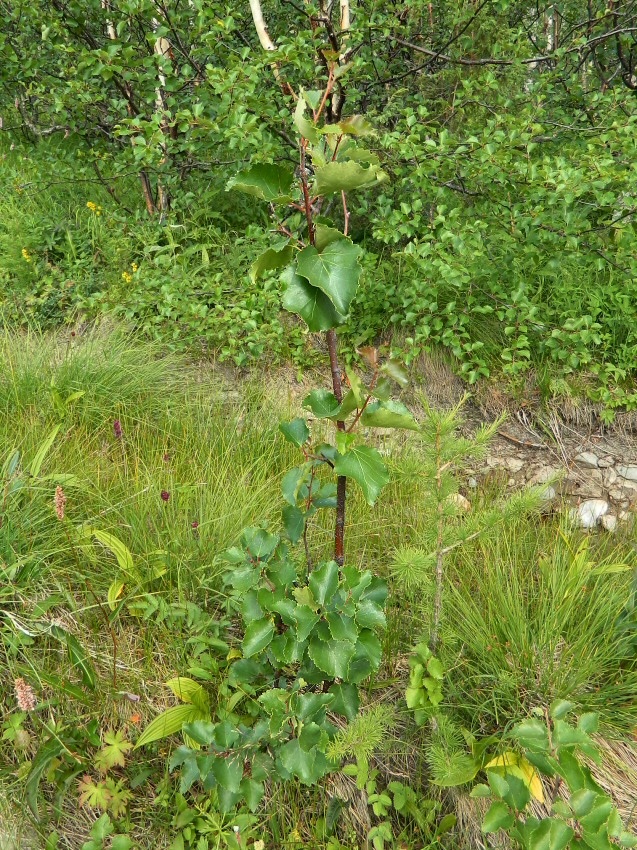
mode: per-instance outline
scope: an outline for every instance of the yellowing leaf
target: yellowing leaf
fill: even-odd
[[[545,801],[542,783],[540,776],[534,766],[523,757],[520,757],[519,766],[525,777],[525,781],[531,794],[538,802],[543,803]]]
[[[107,600],[109,607],[113,612],[117,606],[117,601],[123,590],[125,583],[122,581],[117,580],[112,582],[108,589]]]
[[[519,764],[519,758],[520,758],[518,754],[512,751],[508,751],[494,758],[485,765],[485,769],[497,767],[506,767]]]
[[[538,802],[543,803],[545,798],[544,797],[543,788],[540,776],[530,762],[522,756],[512,751],[508,751],[490,760],[485,766],[485,769],[501,768],[504,775],[508,773],[522,779],[531,794]]]

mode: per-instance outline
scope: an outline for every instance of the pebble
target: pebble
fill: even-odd
[[[467,486],[472,489],[476,489],[478,485],[477,479],[474,477],[470,477],[467,482]]]
[[[571,511],[571,516],[583,529],[590,529],[596,527],[601,519],[608,511],[610,506],[607,501],[600,499],[590,499],[583,502],[576,508]]]
[[[615,515],[606,513],[602,516],[600,522],[603,528],[610,533],[612,533],[616,530],[617,524],[617,518]]]
[[[637,482],[637,466],[618,466],[617,471],[618,475],[632,482]]]
[[[459,493],[451,493],[448,498],[447,501],[455,505],[460,511],[465,513],[471,510],[471,504],[468,499]]]
[[[590,468],[597,468],[599,465],[599,458],[594,453],[590,452],[582,452],[575,457],[575,461],[581,465]]]

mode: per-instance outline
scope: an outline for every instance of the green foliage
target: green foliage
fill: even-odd
[[[528,850],[544,847],[559,850],[570,848],[637,847],[637,836],[625,829],[621,818],[609,795],[595,781],[588,766],[582,762],[581,755],[599,761],[599,753],[591,735],[597,728],[597,715],[581,714],[576,726],[564,719],[571,707],[570,703],[559,701],[552,705],[550,715],[543,719],[536,717],[521,722],[509,733],[521,748],[525,758],[551,784],[551,815],[539,818],[527,812],[530,796],[528,784],[513,767],[505,768],[503,775],[499,771],[487,770],[489,786],[479,785],[473,792],[475,796],[486,797],[493,800],[482,821],[482,831],[487,834],[496,833],[502,828],[517,845]],[[563,788],[565,792],[563,800],[557,793]]]

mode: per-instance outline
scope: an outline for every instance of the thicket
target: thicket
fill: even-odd
[[[378,131],[371,146],[391,180],[354,204],[352,237],[367,248],[367,272],[354,305],[349,337],[352,346],[397,335],[407,359],[428,345],[445,345],[470,381],[500,369],[514,378],[533,368],[549,370],[548,392],[563,389],[565,376],[608,406],[633,405],[635,299],[634,286],[635,3],[465,2],[350,5],[343,39],[336,4],[265,7],[266,24],[259,41],[249,6],[229,10],[221,3],[14,2],[2,3],[0,94],[4,136],[17,146],[3,154],[2,270],[4,310],[56,322],[77,307],[91,318],[113,308],[151,335],[205,345],[242,363],[266,351],[283,358],[307,359],[303,331],[279,318],[276,274],[255,285],[248,276],[249,259],[273,225],[266,211],[225,196],[226,178],[246,161],[283,162],[289,159],[289,123],[300,85],[311,85],[335,51],[348,69],[346,86],[338,80],[329,106],[339,115],[365,113]]]

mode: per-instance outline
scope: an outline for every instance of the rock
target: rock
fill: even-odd
[[[579,454],[575,457],[575,461],[581,465],[590,468],[597,468],[599,464],[599,458],[592,452],[585,451]]]
[[[611,455],[599,459],[598,464],[599,468],[606,468],[610,467],[614,465],[615,461]]]
[[[467,482],[467,486],[472,489],[476,489],[478,485],[478,483],[475,477],[470,477]]]
[[[602,474],[599,470],[591,470],[586,476],[570,474],[565,481],[565,491],[571,495],[587,498],[600,498],[604,495],[605,489],[603,485]]]
[[[525,462],[521,459],[516,457],[509,457],[505,459],[505,464],[508,469],[513,473],[517,473],[525,466]]]
[[[633,512],[628,510],[621,510],[618,516],[619,521],[623,523],[628,523],[634,521],[635,516]]]
[[[589,529],[596,527],[601,519],[608,511],[610,507],[607,501],[600,499],[591,499],[583,502],[576,508],[571,511],[571,516],[582,528]]]
[[[617,524],[617,518],[615,515],[606,513],[600,518],[600,523],[603,528],[610,533],[612,533],[616,530]]]
[[[602,480],[603,486],[607,488],[611,488],[617,482],[618,478],[617,473],[613,467],[609,467],[603,469],[602,476]]]
[[[637,482],[637,466],[622,466],[617,466],[617,471],[618,475],[627,480],[633,482]]]
[[[611,499],[616,502],[621,502],[624,498],[624,492],[622,488],[617,486],[609,488],[608,494]]]
[[[453,493],[448,496],[447,501],[452,504],[456,506],[460,512],[465,513],[471,510],[471,504],[468,499],[459,493]]]
[[[559,478],[561,474],[561,470],[548,466],[543,466],[536,470],[528,480],[527,484],[531,485],[544,484],[555,479]]]

